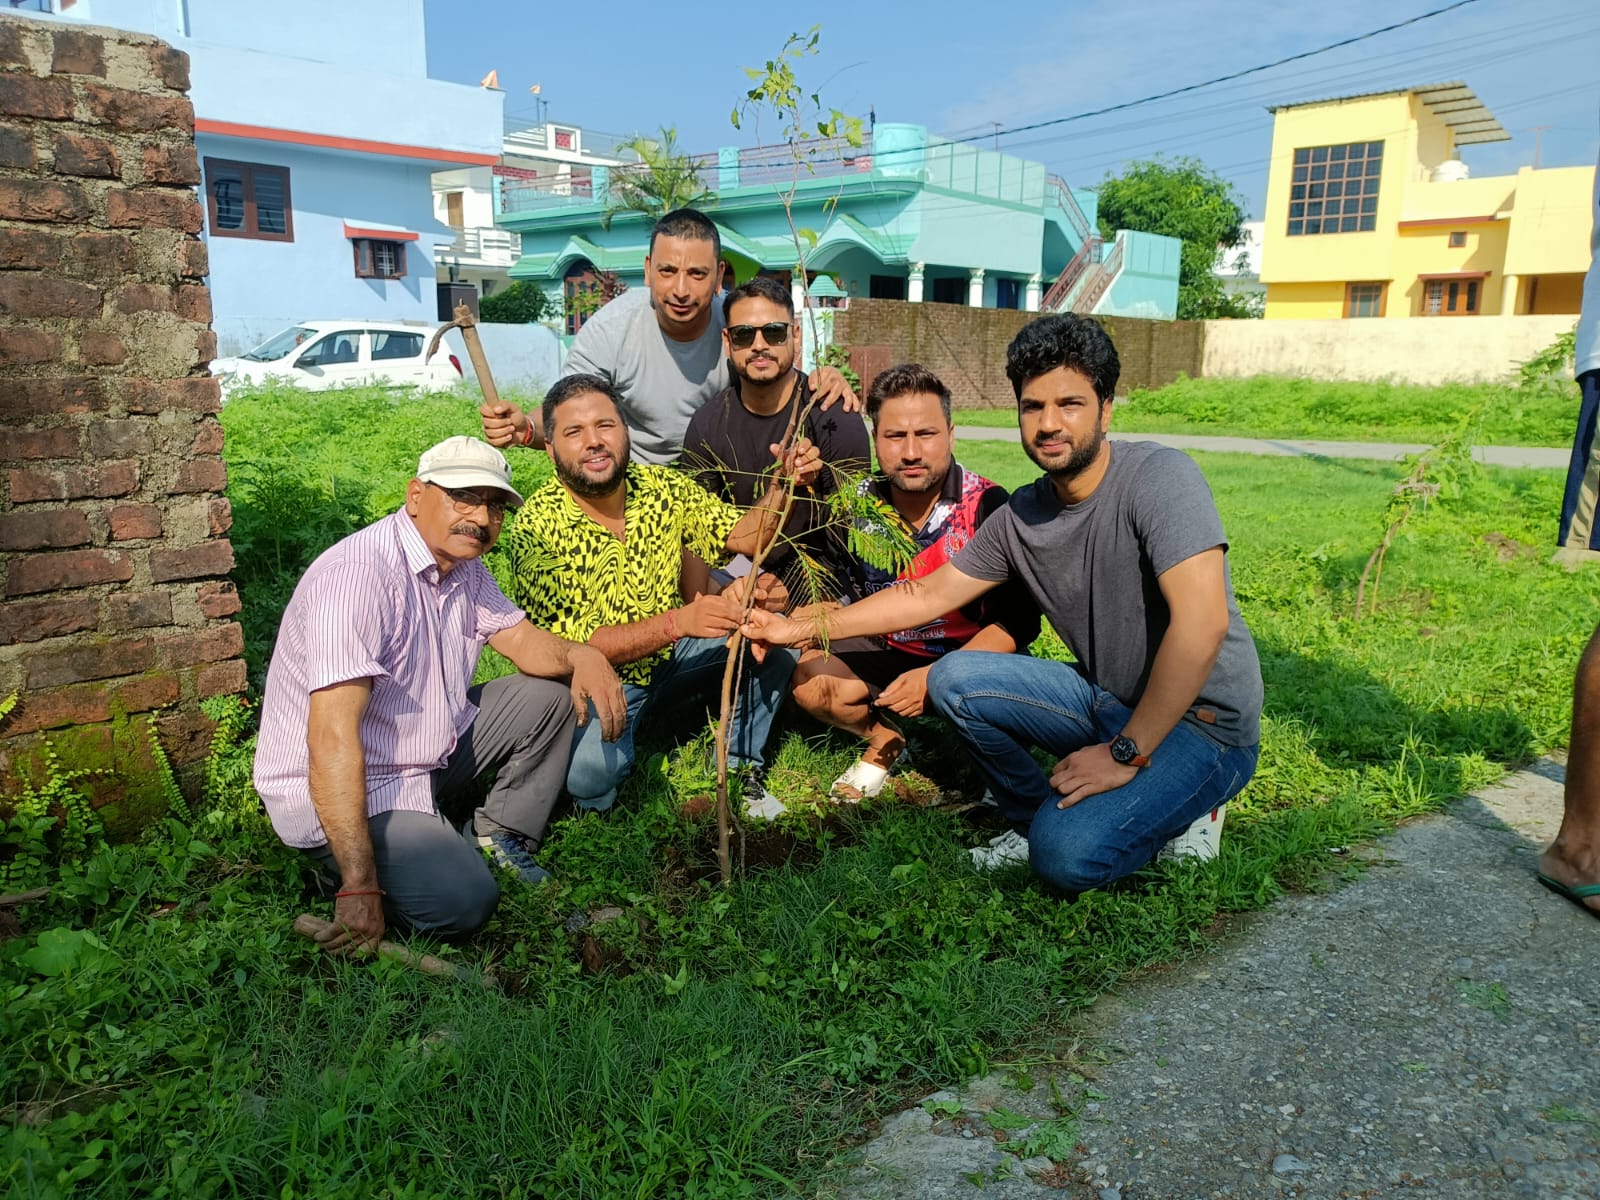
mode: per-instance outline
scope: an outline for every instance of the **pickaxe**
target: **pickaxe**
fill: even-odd
[[[427,348],[425,362],[430,360],[437,350],[445,333],[454,327],[460,330],[486,404],[490,406],[498,406],[500,400],[477,329],[478,319],[464,303],[459,303],[455,306],[453,320],[439,328],[434,334]]]

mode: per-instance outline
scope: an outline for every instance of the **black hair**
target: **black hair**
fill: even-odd
[[[622,397],[618,389],[602,376],[595,374],[580,373],[562,377],[547,392],[543,400],[541,410],[541,421],[545,444],[549,445],[553,438],[556,410],[562,403],[581,394],[596,393],[606,396],[614,403],[620,416],[622,409]]]
[[[933,394],[939,398],[942,411],[947,423],[951,420],[951,395],[945,384],[930,370],[918,363],[906,363],[891,367],[875,376],[868,390],[865,402],[865,415],[875,425],[883,403],[887,400],[910,394]]]
[[[1078,370],[1089,379],[1101,404],[1112,399],[1120,374],[1120,363],[1114,344],[1098,322],[1077,314],[1054,314],[1033,320],[1019,332],[1007,348],[1006,372],[1018,400],[1024,383],[1060,367]]]
[[[649,245],[649,254],[654,255],[657,237],[666,237],[706,241],[712,243],[714,260],[721,263],[721,243],[720,234],[715,224],[700,211],[690,208],[679,208],[667,213],[656,222],[652,229]]]
[[[755,298],[765,299],[784,308],[792,320],[794,316],[792,292],[780,279],[765,275],[757,275],[746,283],[728,292],[723,300],[723,313],[725,324],[730,320],[731,308],[739,301]]]

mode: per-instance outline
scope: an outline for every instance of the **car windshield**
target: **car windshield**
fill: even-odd
[[[283,331],[240,357],[246,360],[260,362],[273,361],[283,358],[308,339],[314,336],[314,331],[308,327],[296,326]]]

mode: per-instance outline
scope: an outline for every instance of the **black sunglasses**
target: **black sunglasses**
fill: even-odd
[[[768,346],[782,346],[788,341],[791,326],[787,323],[773,322],[758,326],[742,324],[728,326],[726,330],[731,348],[743,350],[752,346],[758,331]]]

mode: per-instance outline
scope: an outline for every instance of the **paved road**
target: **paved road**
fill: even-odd
[[[1203,956],[1130,982],[1092,1008],[1057,1050],[1079,1066],[1056,1077],[1062,1094],[1082,1108],[1072,1150],[1057,1159],[1020,1161],[995,1136],[994,1116],[1010,1142],[1030,1135],[1005,1114],[1053,1117],[1045,1072],[1024,1092],[1003,1072],[934,1098],[948,1104],[908,1109],[884,1121],[881,1136],[859,1149],[841,1194],[847,1200],[1044,1200],[1056,1196],[1102,1200],[1198,1200],[1211,1197],[1318,1200],[1593,1200],[1600,1195],[1600,922],[1536,885],[1536,856],[1560,823],[1562,767],[1544,760],[1441,814],[1417,820],[1363,853],[1370,865],[1360,880],[1331,892],[1282,900]]]
[[[1263,455],[1396,460],[1428,449],[1424,444],[1275,439],[1144,433],[1113,433],[1109,436],[1114,440],[1147,440],[1185,450],[1250,453]],[[1566,470],[1570,457],[1570,449],[1534,447],[1479,446],[1474,449],[1475,458],[1487,465]],[[960,426],[957,432],[958,440],[1017,440],[1015,429]]]

